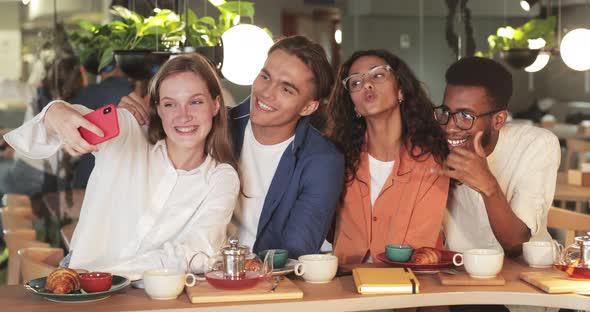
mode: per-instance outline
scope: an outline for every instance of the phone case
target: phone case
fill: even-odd
[[[95,145],[106,141],[117,136],[119,133],[119,129],[118,118],[116,108],[113,104],[109,104],[98,109],[93,112],[84,115],[85,118],[100,128],[104,132],[104,137],[97,136],[92,132],[84,128],[83,127],[79,128],[81,135],[88,143]]]

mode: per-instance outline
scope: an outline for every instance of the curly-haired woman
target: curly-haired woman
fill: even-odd
[[[441,245],[440,232],[449,186],[449,179],[433,174],[433,168],[438,168],[449,152],[443,133],[433,117],[433,106],[424,89],[411,70],[401,59],[385,50],[356,51],[340,68],[338,78],[341,82],[333,89],[328,110],[331,115],[328,135],[339,144],[345,155],[346,174],[345,191],[337,214],[334,242],[334,250],[341,264],[372,262],[387,244],[406,244],[416,248],[426,246],[435,247]]]

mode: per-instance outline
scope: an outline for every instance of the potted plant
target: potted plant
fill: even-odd
[[[110,30],[108,25],[96,25],[84,20],[79,21],[80,30],[69,33],[69,37],[70,41],[77,52],[81,63],[85,67],[86,71],[96,75],[106,66],[114,63],[113,55],[107,55],[103,58],[104,53],[109,47],[109,38]]]
[[[252,23],[255,11],[253,3],[246,1],[227,1],[220,4],[211,3],[219,10],[219,15],[217,21],[213,18],[209,16],[198,17],[196,13],[190,9],[182,17],[186,22],[186,33],[185,52],[191,52],[195,51],[206,56],[219,69],[221,69],[223,57],[223,44],[221,41],[222,34],[230,28],[238,24],[242,17],[248,17]]]
[[[240,23],[241,18],[246,17],[253,23],[254,7],[253,2],[243,1],[228,1],[213,5],[220,11],[217,20],[210,16],[198,17],[196,13],[189,9],[180,17],[172,11],[163,9],[155,9],[152,16],[145,18],[136,13],[121,6],[112,6],[111,13],[121,19],[101,26],[84,21],[79,23],[81,30],[71,35],[72,40],[76,42],[82,63],[90,62],[95,54],[94,61],[99,63],[98,70],[109,64],[114,57],[121,68],[129,77],[140,80],[148,79],[171,54],[170,50],[184,46],[185,52],[197,52],[207,56],[220,70],[223,57],[223,51],[221,39],[222,34],[230,28]]]
[[[253,17],[255,12],[253,3],[245,1],[227,1],[214,6],[219,10],[219,16],[217,22],[211,16],[204,16],[200,18],[189,8],[186,16],[181,17],[186,20],[187,25],[186,30],[187,42],[187,46],[199,47],[204,46],[216,46],[219,42],[222,34],[230,28],[240,23],[241,18],[246,17],[250,19],[250,22],[253,22]]]
[[[121,21],[115,21],[105,24],[110,28],[109,46],[103,53],[103,59],[113,55],[121,68],[129,77],[138,80],[144,80],[150,78],[169,57],[171,48],[178,47],[184,34],[184,23],[180,20],[179,16],[170,10],[164,9],[154,9],[155,15],[144,18],[138,14],[121,6],[112,6],[111,13],[120,17]]]
[[[184,34],[184,24],[176,14],[169,10],[155,9],[152,16],[145,18],[136,13],[121,6],[113,6],[110,11],[114,15],[122,19],[102,25],[95,25],[87,21],[80,21],[80,30],[70,34],[70,38],[79,54],[80,59],[89,72],[96,74],[106,66],[116,61],[124,72],[130,77],[139,80],[148,79],[170,55],[169,51],[171,47],[178,47]]]
[[[490,35],[487,40],[489,47],[488,51],[484,53],[480,52],[476,53],[477,56],[492,58],[497,51],[499,57],[515,68],[522,69],[532,64],[535,60],[541,48],[546,49],[553,49],[555,42],[555,17],[552,16],[545,19],[533,19],[519,27],[513,28],[509,26],[505,27],[500,27],[495,34]]]

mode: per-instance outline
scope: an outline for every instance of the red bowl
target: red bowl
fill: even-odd
[[[80,274],[80,280],[81,288],[85,291],[89,293],[105,291],[110,289],[112,285],[112,277],[111,273],[97,272],[92,272],[90,273],[84,273]]]

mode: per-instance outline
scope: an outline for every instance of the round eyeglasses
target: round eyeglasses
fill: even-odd
[[[452,117],[457,127],[462,130],[470,130],[473,126],[476,119],[482,117],[492,115],[505,109],[501,109],[495,110],[477,115],[464,111],[450,112],[447,107],[443,106],[439,107],[434,108],[434,116],[437,121],[441,125],[447,125]]]
[[[344,88],[350,92],[356,92],[361,90],[364,85],[365,79],[366,77],[370,82],[374,84],[380,84],[387,80],[387,79],[391,73],[392,69],[389,65],[382,65],[375,67],[365,73],[359,74],[361,73],[351,75],[341,81],[343,82]]]

